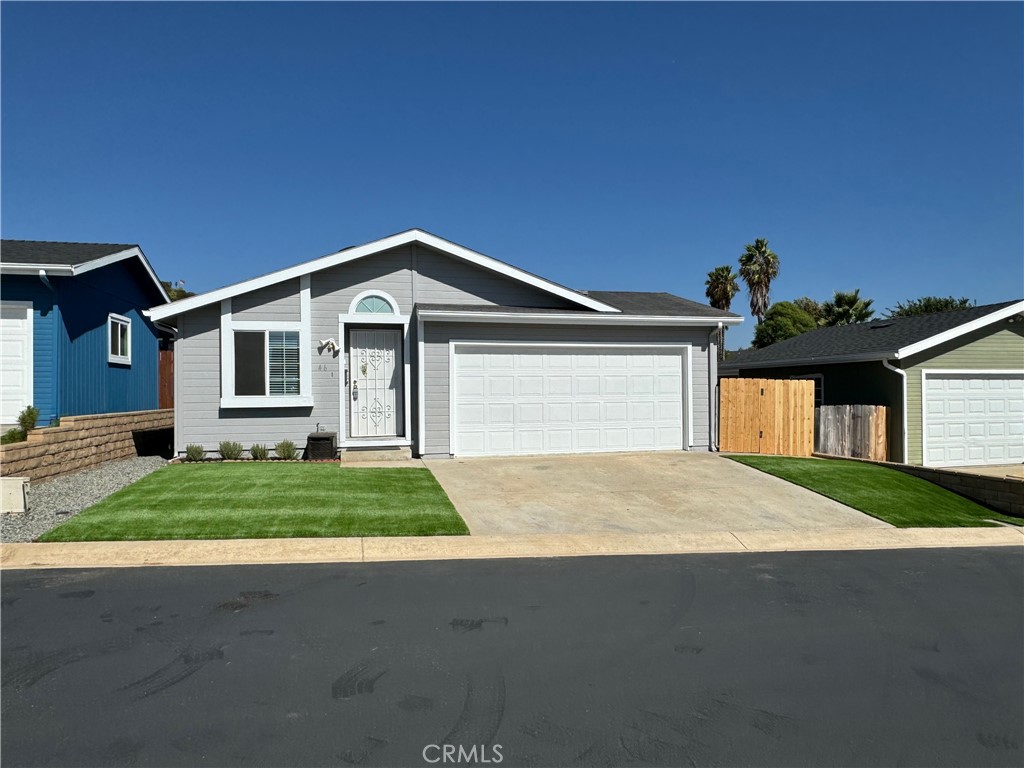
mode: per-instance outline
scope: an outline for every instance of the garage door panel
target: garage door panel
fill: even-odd
[[[563,349],[516,347],[493,351],[469,345],[455,350],[454,381],[453,451],[459,455],[524,454],[673,449],[683,448],[683,416],[682,355],[680,350],[638,351],[626,348]]]
[[[0,422],[14,423],[22,409],[31,404],[33,397],[33,308],[26,302],[4,302],[0,307]]]
[[[1024,456],[1024,373],[962,373],[927,373],[924,388],[924,411],[925,463],[931,466],[984,465],[1016,462]]]

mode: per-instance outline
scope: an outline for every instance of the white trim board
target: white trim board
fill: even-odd
[[[483,341],[462,339],[448,341],[449,404],[448,421],[449,442],[448,451],[450,456],[458,456],[456,440],[455,421],[456,384],[455,373],[456,348],[460,346],[473,347],[507,347],[533,349],[620,349],[628,350],[667,349],[679,350],[682,368],[684,405],[682,417],[685,421],[683,450],[693,450],[693,412],[692,343],[665,343],[653,342],[649,343],[599,342],[534,342],[512,341]],[[420,437],[421,455],[423,441]]]
[[[149,310],[149,316],[155,320],[166,319],[235,296],[318,271],[340,265],[400,246],[417,243],[529,285],[589,309],[600,312],[619,313],[618,309],[577,292],[519,269],[508,264],[419,229],[411,229],[404,232],[337,252],[326,256],[166,305],[155,307]]]
[[[595,314],[591,315],[577,313],[573,314],[519,312],[481,312],[446,310],[417,310],[417,316],[428,321],[493,324],[566,325],[681,326],[717,327],[719,323],[726,325],[736,325],[743,322],[743,318],[714,318],[694,316],[659,316]]]

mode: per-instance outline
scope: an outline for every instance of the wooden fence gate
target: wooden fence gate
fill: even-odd
[[[721,378],[720,383],[719,424],[719,449],[725,452],[754,453],[799,456],[811,456],[814,448],[814,381],[809,379],[791,380],[740,378]]]

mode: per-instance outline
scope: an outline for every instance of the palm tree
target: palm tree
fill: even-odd
[[[706,283],[706,295],[711,306],[724,311],[729,311],[732,300],[739,290],[737,276],[729,265],[723,265],[715,268],[708,273]],[[725,325],[719,329],[718,338],[718,360],[724,360],[725,350]]]
[[[874,303],[872,299],[860,299],[858,288],[851,292],[841,291],[835,291],[833,299],[821,305],[823,325],[830,326],[839,326],[864,322],[871,319],[874,313],[870,306]]]
[[[752,244],[746,244],[744,253],[739,258],[739,276],[746,282],[750,296],[750,306],[752,314],[757,317],[758,325],[762,322],[770,302],[770,284],[779,274],[779,257],[769,249],[767,239],[759,238]]]

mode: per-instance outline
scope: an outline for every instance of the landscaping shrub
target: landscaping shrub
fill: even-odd
[[[261,444],[255,444],[251,446],[249,453],[252,459],[258,461],[266,461],[269,457],[269,449],[265,446]]]
[[[0,436],[0,444],[5,445],[13,443],[24,442],[27,438],[27,434],[19,428],[12,428]]]
[[[30,405],[21,411],[18,417],[18,423],[21,430],[26,434],[30,431],[35,428],[40,413],[38,409]]]
[[[4,445],[14,443],[22,442],[27,440],[28,432],[35,428],[39,415],[39,410],[31,405],[23,409],[18,416],[17,419],[19,426],[8,430],[0,438],[0,444]]]
[[[185,460],[191,462],[201,462],[205,457],[205,450],[201,445],[195,444],[190,444],[186,446],[185,456]]]
[[[223,459],[228,460],[235,460],[240,459],[244,450],[242,445],[240,443],[232,441],[222,441],[219,445],[219,451]]]
[[[278,458],[284,460],[295,460],[298,456],[298,452],[294,443],[289,440],[283,440],[285,441],[278,442],[275,447],[275,453]]]

